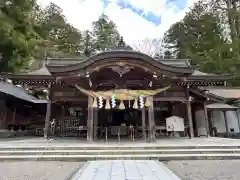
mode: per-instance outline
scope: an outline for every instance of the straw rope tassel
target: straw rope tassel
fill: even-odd
[[[97,99],[98,98],[94,98],[93,105],[92,103],[92,108],[98,108]]]
[[[110,102],[108,98],[106,101],[105,109],[111,109]]]
[[[146,105],[146,107],[150,107],[151,105],[151,101],[150,103],[149,97],[146,97],[145,107]]]
[[[121,101],[119,107],[120,110],[124,110],[125,109],[125,105],[124,105],[123,101]]]
[[[133,107],[134,109],[138,109],[138,100],[136,98],[134,101]]]

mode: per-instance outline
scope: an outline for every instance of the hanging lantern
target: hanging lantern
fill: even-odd
[[[125,109],[125,105],[124,105],[123,101],[121,101],[119,107],[120,110],[124,110]]]
[[[145,96],[141,95],[139,97],[140,104],[140,108],[144,108],[144,97]]]
[[[138,109],[138,102],[136,98],[134,101],[133,107],[134,109]]]
[[[108,98],[106,101],[105,109],[111,109],[110,103]]]
[[[150,103],[149,97],[146,97],[145,107],[146,105],[146,107],[150,107],[151,105],[151,101]]]
[[[116,101],[115,96],[114,94],[111,98],[112,108],[115,108],[116,106]]]
[[[95,97],[92,105],[92,108],[98,108],[97,99]]]
[[[102,96],[99,96],[98,100],[99,98],[99,108],[102,108],[103,106],[103,100]]]

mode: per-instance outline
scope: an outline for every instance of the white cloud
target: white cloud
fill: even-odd
[[[138,8],[144,9],[145,13],[152,12],[157,15],[160,15],[162,20],[160,25],[158,26],[152,23],[141,17],[129,9],[122,9],[115,3],[119,0],[110,0],[111,2],[106,8],[104,12],[109,18],[115,22],[117,26],[119,31],[123,36],[128,44],[132,44],[137,41],[139,41],[148,38],[152,39],[162,37],[165,31],[174,23],[178,21],[183,17],[189,6],[190,6],[197,0],[188,0],[188,4],[186,8],[182,11],[176,11],[176,6],[168,7],[164,4],[166,0],[123,0],[127,3],[129,3],[135,7]],[[97,20],[103,11],[103,1],[99,0],[37,0],[43,5],[47,5],[51,1],[61,7],[68,21],[76,27],[82,30],[91,29],[91,25],[93,21]]]
[[[86,0],[82,2],[79,0],[68,0],[70,1],[64,0],[37,0],[44,6],[49,5],[51,1],[52,2],[56,4],[63,9],[63,12],[67,19],[69,23],[73,24],[76,28],[83,30],[90,29],[93,21],[96,21],[101,14],[102,12],[103,4],[101,0]]]

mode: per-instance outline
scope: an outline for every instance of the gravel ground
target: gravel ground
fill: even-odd
[[[170,161],[166,163],[168,167],[180,177],[184,180],[239,180],[240,178],[240,160],[196,160],[194,161]]]
[[[23,162],[0,162],[0,180],[65,180],[65,178],[69,176],[74,170],[84,164],[81,162],[51,162],[49,161],[45,162],[41,161],[37,162],[29,161],[31,162],[25,161]]]
[[[25,161],[21,162],[0,162],[0,180],[63,180],[67,177],[77,168],[83,164],[83,162],[55,162],[47,161],[45,162],[41,161],[37,162],[29,161]],[[192,161],[172,161],[166,162],[167,166],[180,177],[184,180],[239,180],[240,174],[240,169],[239,171],[240,164],[240,160],[197,160]]]

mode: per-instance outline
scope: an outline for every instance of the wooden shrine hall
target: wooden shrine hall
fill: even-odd
[[[194,69],[190,64],[190,60],[180,59],[156,59],[140,52],[125,50],[114,50],[112,51],[102,52],[89,58],[81,57],[75,59],[67,58],[46,58],[37,70],[30,72],[18,74],[5,74],[14,84],[35,92],[42,90],[47,93],[47,100],[46,111],[37,115],[28,114],[20,117],[14,122],[34,125],[37,135],[43,135],[47,136],[51,128],[54,128],[54,136],[58,136],[62,137],[66,136],[83,137],[90,141],[111,138],[117,139],[121,138],[132,139],[144,139],[150,141],[154,141],[157,137],[171,136],[173,131],[181,131],[176,135],[193,137],[197,135],[196,121],[193,115],[195,111],[200,109],[204,110],[204,119],[207,136],[211,133],[211,123],[208,119],[206,107],[208,103],[219,102],[217,98],[209,97],[207,92],[203,87],[214,86],[225,86],[227,81],[231,76],[207,74]],[[182,120],[182,130],[169,130],[166,119],[172,117]],[[50,126],[52,121],[54,121],[54,127]],[[28,121],[22,120],[28,116]]]

